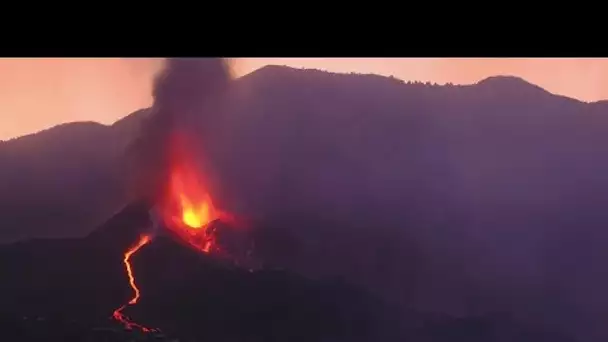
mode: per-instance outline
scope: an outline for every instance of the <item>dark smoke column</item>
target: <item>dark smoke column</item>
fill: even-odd
[[[230,69],[225,59],[213,58],[171,58],[166,60],[164,68],[155,80],[153,91],[154,102],[147,120],[142,127],[142,131],[134,146],[136,162],[134,178],[136,196],[146,198],[152,203],[156,203],[161,195],[168,174],[170,141],[171,137],[188,116],[199,115],[206,116],[205,105],[211,98],[218,95],[228,84],[231,79]]]
[[[156,79],[153,91],[154,103],[154,107],[159,110],[158,114],[161,116],[173,116],[183,112],[199,111],[208,99],[226,86],[230,80],[230,73],[226,61],[222,59],[212,58],[203,58],[201,59],[168,59],[165,67],[161,74]]]

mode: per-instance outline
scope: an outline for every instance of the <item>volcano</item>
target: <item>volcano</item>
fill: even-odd
[[[282,271],[265,270],[252,272],[248,269],[237,267],[192,248],[171,233],[158,235],[130,259],[141,295],[136,305],[126,307],[122,313],[143,326],[153,327],[167,335],[214,341],[318,341],[329,337],[347,341],[368,340],[372,332],[380,330],[375,327],[378,310],[381,306],[371,297],[357,290],[331,282],[313,282]],[[110,316],[113,311],[131,299],[133,294],[125,275],[123,265],[124,253],[150,225],[150,204],[137,202],[127,207],[85,238],[60,240],[33,240],[0,247],[0,266],[3,274],[12,275],[0,283],[1,317],[37,317],[65,322],[76,321],[91,327],[110,327],[122,332],[122,326]],[[28,340],[14,332],[16,340]]]
[[[484,306],[497,311],[511,306],[501,305],[502,291],[487,292],[473,280],[491,265],[491,258],[478,258],[474,248],[462,256],[468,241],[456,231],[467,223],[467,212],[446,210],[453,199],[447,189],[462,190],[457,204],[471,202],[467,188],[457,187],[460,173],[449,170],[468,170],[449,156],[460,151],[465,160],[473,155],[485,156],[486,149],[469,153],[470,146],[489,146],[468,141],[470,120],[456,120],[454,115],[435,120],[445,109],[482,114],[480,125],[499,138],[504,130],[485,114],[486,98],[469,102],[471,88],[428,89],[373,77],[350,83],[354,76],[330,76],[319,73],[296,75],[295,71],[271,68],[240,81],[240,86],[270,80],[243,93],[257,94],[248,101],[234,101],[242,97],[227,97],[235,108],[224,108],[224,114],[243,112],[244,116],[221,115],[212,101],[228,79],[219,61],[173,60],[154,88],[155,101],[125,159],[134,164],[128,187],[134,187],[130,204],[87,237],[67,240],[33,240],[0,247],[0,270],[4,276],[0,286],[0,331],[6,340],[121,341],[160,336],[156,332],[182,340],[237,341],[573,341],[547,332],[556,326],[530,327],[519,320],[503,312],[485,314]],[[93,190],[110,183],[92,176],[90,188],[78,187],[78,199],[62,206],[66,212],[78,212],[74,204],[98,211],[87,199],[101,197],[103,193]],[[9,188],[27,203],[34,200],[42,203],[23,211],[23,216],[47,218],[39,212],[68,189],[62,181],[56,195],[39,199],[16,186]],[[436,311],[450,309],[450,298],[456,298],[465,313],[480,313],[481,317],[454,317],[405,309],[424,301],[425,297]],[[254,228],[257,236],[248,237],[231,215],[222,211],[223,204],[239,213],[266,218]],[[496,102],[498,107],[527,114],[529,88],[525,88],[522,105],[504,106],[514,100]],[[182,129],[196,142],[176,151],[171,139]],[[254,245],[267,264],[261,270],[246,263]],[[419,244],[413,231],[451,243]],[[480,189],[496,189],[491,173],[481,178]],[[493,153],[486,160],[504,163],[509,154]],[[537,135],[532,131],[518,142],[534,142]],[[319,115],[326,108],[340,109],[337,115]],[[519,287],[501,285],[497,287],[510,294]],[[345,91],[332,86],[347,79]],[[87,169],[78,167],[74,173],[92,175]],[[73,143],[56,154],[64,158]],[[525,294],[519,297],[526,306],[532,305]],[[25,224],[9,224],[17,230],[27,228]],[[497,87],[496,80],[479,87]],[[284,269],[267,268],[271,261]],[[17,167],[8,173],[20,174],[23,168]],[[505,225],[518,226],[516,221],[505,220]],[[34,219],[33,227],[48,223]],[[95,145],[114,138],[103,136]],[[412,144],[402,141],[404,131]],[[508,90],[520,83],[508,82]],[[206,164],[199,170],[194,161]],[[204,179],[206,167],[213,169]],[[373,89],[371,98],[365,89]]]

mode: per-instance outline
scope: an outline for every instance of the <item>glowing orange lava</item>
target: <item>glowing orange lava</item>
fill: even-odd
[[[130,299],[128,303],[123,305],[113,312],[113,318],[122,323],[126,328],[130,329],[137,328],[145,332],[153,331],[153,329],[147,328],[134,322],[121,312],[129,305],[133,305],[137,303],[140,297],[140,291],[135,282],[135,278],[133,274],[130,262],[131,256],[137,252],[137,251],[152,240],[149,235],[142,235],[136,244],[129,249],[127,251],[124,255],[123,262],[129,279],[129,283],[134,292],[134,296]]]
[[[212,221],[217,218],[217,214],[209,195],[205,193],[195,173],[184,165],[180,165],[172,169],[170,183],[170,196],[179,203],[178,211],[173,218],[179,225],[185,225],[189,228],[196,230],[203,229]]]
[[[168,209],[168,214],[171,218],[171,222],[170,227],[188,242],[204,252],[210,252],[214,245],[213,231],[208,230],[212,221],[218,218],[218,213],[208,193],[204,190],[199,177],[194,168],[183,162],[172,166],[170,177],[169,192],[169,203],[173,204]]]
[[[176,136],[171,140],[170,161],[166,192],[162,201],[163,218],[167,226],[181,238],[199,250],[208,253],[217,249],[213,229],[211,223],[224,215],[216,208],[207,189],[202,172],[194,165],[192,156],[196,156],[183,138]]]

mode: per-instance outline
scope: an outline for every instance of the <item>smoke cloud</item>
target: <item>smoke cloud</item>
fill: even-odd
[[[147,120],[142,126],[142,130],[133,147],[132,151],[135,162],[134,179],[136,196],[145,198],[153,202],[157,201],[167,176],[170,141],[174,133],[186,124],[188,117],[205,115],[205,104],[213,97],[221,92],[228,84],[232,77],[229,64],[226,60],[217,58],[170,58],[165,61],[164,67],[155,79],[152,95],[154,100],[153,105],[149,110]]]
[[[154,105],[159,111],[160,115],[174,115],[181,112],[188,112],[202,108],[206,100],[215,94],[228,84],[231,77],[229,66],[225,59],[210,58],[206,59],[168,59],[164,69],[156,79],[153,91]]]

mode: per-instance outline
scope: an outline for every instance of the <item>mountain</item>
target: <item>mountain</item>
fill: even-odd
[[[230,90],[212,105],[209,116],[189,118],[186,127],[199,138],[215,191],[228,209],[258,222],[258,251],[270,264],[312,278],[340,277],[394,304],[462,316],[482,316],[489,312],[510,312],[520,320],[564,328],[589,340],[606,340],[602,313],[608,306],[608,277],[605,268],[608,215],[602,205],[608,202],[608,134],[608,102],[585,103],[548,92],[521,79],[507,76],[492,77],[471,85],[439,85],[412,83],[374,75],[338,74],[273,66],[265,67],[235,81]],[[1,171],[0,230],[5,240],[31,236],[84,235],[123,205],[120,190],[124,148],[145,116],[143,110],[113,125],[71,124],[0,144]]]
[[[493,77],[472,85],[458,86],[413,83],[372,75],[334,74],[320,71],[267,67],[240,79],[229,94],[215,106],[216,117],[189,126],[203,132],[200,137],[224,195],[242,215],[259,218],[266,237],[257,247],[267,260],[311,277],[340,276],[374,292],[389,301],[456,315],[481,314],[497,310],[512,312],[520,318],[548,326],[560,326],[585,335],[582,340],[604,340],[608,335],[599,312],[608,307],[608,277],[605,269],[608,216],[602,205],[608,202],[608,161],[608,106],[604,103],[586,103],[552,94],[515,77]]]
[[[124,152],[130,141],[138,132],[140,119],[130,120],[141,112],[136,112],[111,126],[107,126],[91,122],[81,122],[64,124],[33,134],[0,143],[0,212],[3,218],[0,228],[0,241],[8,242],[30,237],[65,237],[85,235],[110,216],[124,204],[123,175],[126,169]]]

